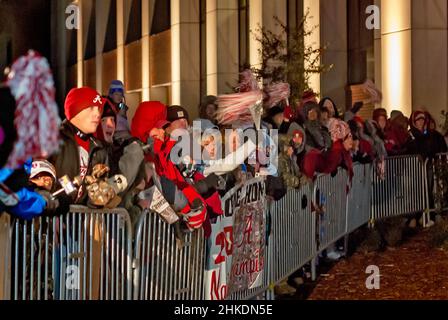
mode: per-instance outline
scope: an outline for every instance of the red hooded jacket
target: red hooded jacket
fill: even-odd
[[[147,160],[155,163],[156,171],[159,176],[163,176],[175,183],[178,188],[185,196],[190,204],[180,211],[184,214],[190,213],[192,204],[195,200],[199,199],[203,205],[203,209],[200,214],[190,217],[188,224],[191,229],[196,229],[201,227],[206,218],[206,205],[204,200],[192,186],[186,182],[184,178],[175,165],[170,159],[170,153],[176,142],[168,137],[165,137],[164,141],[154,138],[153,155],[147,156]],[[138,138],[145,143],[147,142],[150,132],[160,120],[166,120],[167,111],[166,106],[159,102],[151,101],[153,102],[142,102],[137,109],[132,122],[131,129],[132,135]]]
[[[302,163],[302,171],[308,178],[313,179],[315,178],[315,173],[319,173],[330,174],[337,170],[339,166],[341,166],[348,170],[350,178],[353,176],[353,164],[351,156],[349,152],[345,150],[343,145],[342,140],[337,140],[339,141],[334,142],[329,152],[325,153],[315,149],[309,151],[305,156]]]

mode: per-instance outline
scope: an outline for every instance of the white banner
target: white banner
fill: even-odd
[[[205,277],[205,298],[209,300],[222,300],[232,293],[261,286],[263,282],[263,274],[265,246],[266,200],[265,180],[261,178],[255,178],[242,185],[234,187],[222,199],[222,203],[224,214],[217,218],[216,222],[211,224],[212,231],[207,243],[207,255]]]

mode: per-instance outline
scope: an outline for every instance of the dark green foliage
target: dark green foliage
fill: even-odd
[[[310,89],[309,84],[310,77],[314,74],[319,74],[329,71],[334,65],[326,65],[322,64],[322,55],[327,47],[322,47],[314,48],[305,46],[305,38],[313,34],[316,30],[317,26],[310,28],[306,25],[309,17],[309,12],[308,10],[296,28],[290,28],[281,22],[278,17],[274,17],[276,24],[282,30],[278,34],[264,28],[257,29],[255,33],[255,39],[261,43],[262,66],[253,69],[254,74],[266,84],[283,81],[289,83],[291,88],[291,99],[294,106],[297,103],[304,92]]]

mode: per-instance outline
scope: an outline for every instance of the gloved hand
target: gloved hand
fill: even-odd
[[[358,113],[363,106],[365,104],[362,102],[356,102],[351,110],[355,115]]]
[[[182,215],[183,220],[185,221],[189,231],[193,231],[202,227],[202,221],[200,222],[197,221],[198,217],[202,216],[203,214],[204,206],[201,200],[199,199],[195,199],[191,205],[191,210],[185,214]]]
[[[48,211],[56,211],[56,210],[59,206],[59,201],[57,198],[53,198],[50,192],[49,192],[45,190],[36,190],[36,192],[42,196],[46,202],[46,208],[44,208]]]
[[[119,194],[123,192],[127,189],[128,185],[128,182],[125,176],[121,175],[116,175],[106,180],[109,185],[113,187],[116,194]]]
[[[93,205],[101,207],[114,208],[121,202],[121,198],[118,197],[114,189],[110,184],[105,181],[99,181],[101,182],[96,182],[86,187],[90,201]]]
[[[95,179],[99,179],[106,175],[110,170],[108,166],[104,164],[98,164],[93,167],[93,168],[91,176]]]
[[[217,175],[214,173],[212,173],[205,178],[199,181],[195,182],[194,186],[198,192],[199,194],[204,195],[211,191],[220,190],[225,190],[226,185],[226,181],[221,177]]]
[[[29,176],[23,168],[21,169],[15,170],[4,182],[5,185],[14,192],[18,192],[21,189],[28,186],[29,184]]]

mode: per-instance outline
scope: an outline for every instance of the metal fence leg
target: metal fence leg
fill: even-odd
[[[0,212],[0,300],[10,300],[10,292],[11,270],[11,239],[12,234],[10,231],[11,229],[10,218],[9,214]]]
[[[265,292],[266,300],[275,300],[275,296],[274,289],[272,288],[270,288]]]
[[[314,257],[311,261],[311,279],[312,281],[316,281],[317,277],[316,266],[317,260],[315,259],[318,259],[318,255]]]
[[[349,238],[349,234],[346,234],[344,237],[344,256],[346,257],[348,256],[348,252]]]

